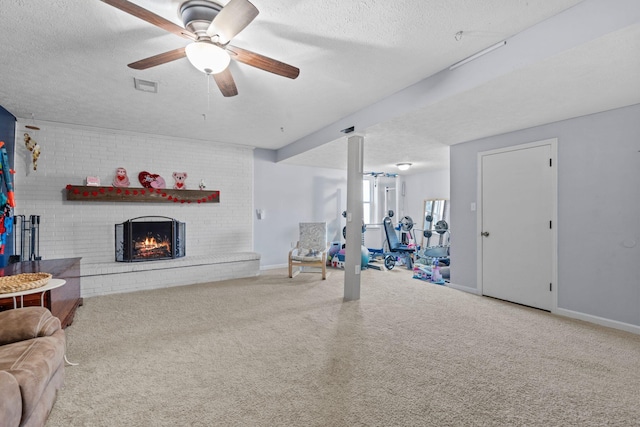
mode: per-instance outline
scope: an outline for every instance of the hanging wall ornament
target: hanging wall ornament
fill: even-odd
[[[33,171],[37,170],[37,162],[39,157],[41,153],[41,150],[39,145],[28,133],[24,133],[24,140],[26,148],[31,152],[33,167]]]
[[[24,140],[26,148],[31,152],[32,162],[34,171],[37,170],[37,162],[39,157],[41,153],[41,149],[39,145],[29,132],[33,133],[35,135],[40,129],[35,122],[35,117],[32,112],[31,115],[32,125],[24,125],[27,131],[24,135]]]

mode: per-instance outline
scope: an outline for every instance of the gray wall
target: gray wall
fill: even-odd
[[[450,199],[450,177],[449,170],[439,170],[409,175],[402,178],[405,184],[405,197],[400,199],[404,207],[404,211],[400,212],[402,216],[407,215],[413,219],[417,227],[422,228],[423,224],[424,204],[424,200],[431,199]],[[419,232],[417,241],[421,240]]]
[[[452,283],[477,291],[476,212],[471,212],[470,205],[477,197],[477,152],[552,138],[558,138],[558,311],[565,314],[573,314],[593,320],[604,319],[627,325],[640,326],[640,199],[640,104],[632,106],[451,146],[451,222],[456,225],[452,238]]]
[[[257,149],[254,151],[254,251],[261,253],[261,267],[282,266],[287,264],[287,256],[292,244],[298,240],[298,222],[323,221],[328,222],[328,237],[330,241],[340,241],[342,228],[345,224],[341,214],[346,208],[346,171],[330,169],[290,165],[276,162],[276,152],[271,150]],[[258,221],[255,209],[264,209],[265,213],[264,219]]]

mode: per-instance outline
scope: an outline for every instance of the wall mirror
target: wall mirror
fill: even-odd
[[[424,230],[422,242],[422,247],[441,246],[449,246],[450,242],[449,219],[449,200],[445,199],[428,199],[424,201],[423,230]]]

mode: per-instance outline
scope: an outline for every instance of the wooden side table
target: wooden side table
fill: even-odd
[[[81,258],[69,258],[33,261],[26,261],[8,265],[0,270],[0,276],[6,276],[24,273],[38,273],[43,272],[48,273],[57,279],[66,280],[66,285],[44,291],[40,296],[37,292],[22,296],[23,307],[43,305],[50,310],[52,314],[60,319],[63,329],[72,323],[78,306],[82,305],[81,290],[81,279],[80,266]],[[14,309],[14,301],[12,297],[7,298],[0,293],[0,310]]]

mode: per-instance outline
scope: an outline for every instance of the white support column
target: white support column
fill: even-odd
[[[348,137],[347,199],[346,237],[345,262],[344,301],[358,300],[360,295],[361,250],[362,240],[363,200],[362,190],[364,138],[358,135]]]

